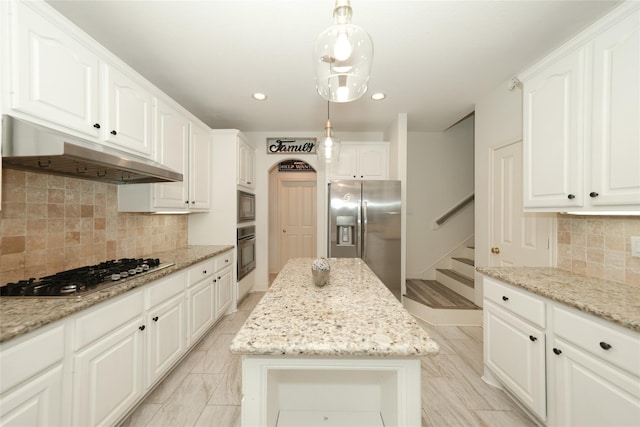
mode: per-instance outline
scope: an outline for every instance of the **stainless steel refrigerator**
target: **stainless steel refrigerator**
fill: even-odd
[[[362,258],[378,277],[400,301],[401,297],[401,181],[372,181],[336,180],[329,183],[328,242],[328,257],[345,258]]]

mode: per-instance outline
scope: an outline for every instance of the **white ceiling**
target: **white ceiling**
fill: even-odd
[[[332,23],[333,0],[182,0],[178,1],[50,0],[50,4],[115,54],[213,128],[235,128],[245,131],[323,131],[328,105],[315,91],[311,53],[316,36]],[[408,114],[409,131],[441,131],[472,111],[477,100],[508,80],[616,6],[614,1],[576,1],[572,0],[520,1],[352,0],[353,22],[368,31],[374,42],[374,59],[368,95],[348,104],[331,104],[331,116],[335,131],[384,131],[400,112]],[[380,90],[389,96],[383,101],[371,101],[369,95]],[[251,93],[265,92],[269,98],[263,102],[252,101]]]

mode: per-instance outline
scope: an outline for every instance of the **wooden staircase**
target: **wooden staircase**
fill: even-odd
[[[449,268],[436,268],[435,280],[413,279],[406,279],[406,292],[403,296],[403,303],[409,312],[433,325],[482,325],[482,309],[473,303],[474,297],[474,246],[466,246],[455,252],[447,261]]]

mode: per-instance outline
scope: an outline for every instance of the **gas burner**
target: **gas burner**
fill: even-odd
[[[55,296],[59,297],[80,296],[99,290],[104,289],[123,280],[159,270],[174,265],[172,264],[161,264],[159,258],[122,258],[118,260],[106,261],[96,265],[81,267],[57,273],[53,275],[43,277],[39,279],[31,278],[13,283],[9,283],[0,287],[0,296],[33,297],[46,297]]]

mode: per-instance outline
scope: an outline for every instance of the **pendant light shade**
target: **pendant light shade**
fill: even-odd
[[[373,41],[367,32],[358,26],[351,24],[352,9],[349,0],[337,0],[333,14],[335,25],[328,28],[319,35],[314,45],[313,56],[315,71],[316,87],[319,95],[330,102],[348,102],[356,100],[366,93],[373,57]]]
[[[341,144],[339,139],[335,138],[332,134],[332,125],[329,116],[329,103],[328,101],[327,116],[327,120],[325,126],[326,135],[318,142],[317,153],[320,163],[333,163],[337,162],[339,157]]]

